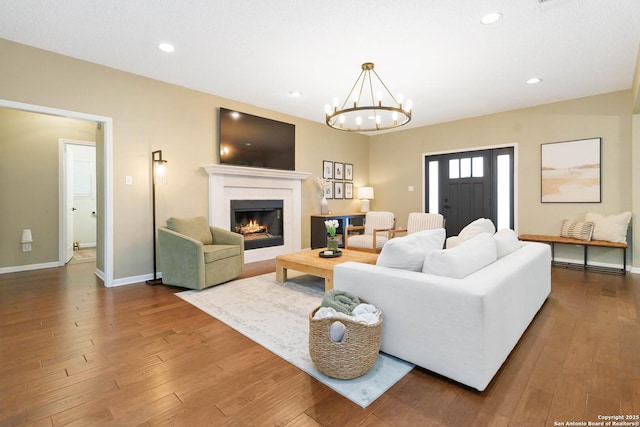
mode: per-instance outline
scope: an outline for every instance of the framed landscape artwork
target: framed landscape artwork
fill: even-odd
[[[541,144],[541,203],[601,203],[601,137],[581,140]]]

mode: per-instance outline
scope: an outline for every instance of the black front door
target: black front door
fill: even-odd
[[[490,218],[497,226],[498,222],[498,175],[497,166],[499,157],[508,159],[508,173],[499,179],[507,181],[508,194],[504,196],[509,204],[507,217],[503,224],[508,227],[512,227],[513,221],[513,148],[505,148],[443,154],[425,157],[425,168],[429,171],[430,163],[437,162],[438,195],[437,199],[438,211],[446,218],[446,228],[447,236],[458,235],[461,229],[471,222],[479,218]],[[426,200],[430,200],[429,195],[429,182],[425,184],[426,193]]]

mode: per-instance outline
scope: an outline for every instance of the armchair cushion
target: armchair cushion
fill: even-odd
[[[213,239],[211,231],[206,219],[204,217],[182,218],[170,217],[172,218],[167,219],[167,227],[171,230],[199,241],[204,245],[209,245],[213,244]]]
[[[204,258],[205,264],[231,257],[236,256],[240,256],[242,247],[239,245],[205,245],[203,248],[204,254]]]

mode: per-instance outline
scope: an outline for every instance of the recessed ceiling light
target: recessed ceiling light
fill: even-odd
[[[302,92],[294,90],[292,91],[290,91],[289,94],[291,97],[300,97],[302,94]]]
[[[489,25],[495,23],[501,19],[503,15],[501,13],[497,12],[491,12],[493,13],[489,13],[482,17],[482,18],[480,22],[485,25]]]
[[[159,49],[164,52],[171,53],[175,51],[175,47],[171,44],[162,42],[164,43],[160,43],[158,46]]]
[[[535,77],[528,79],[525,84],[534,85],[542,82],[542,79],[537,77]]]

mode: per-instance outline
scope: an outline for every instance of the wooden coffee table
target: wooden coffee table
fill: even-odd
[[[333,258],[323,258],[319,256],[321,249],[316,249],[293,253],[280,255],[276,256],[276,280],[282,283],[287,280],[287,270],[290,269],[325,278],[325,291],[333,290],[333,267],[339,264],[350,261],[372,264],[376,263],[379,254],[354,250],[342,249],[342,256]]]

